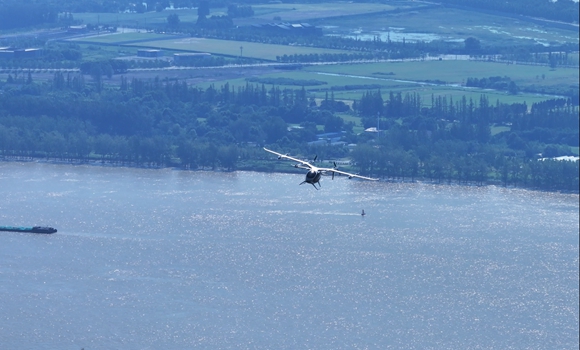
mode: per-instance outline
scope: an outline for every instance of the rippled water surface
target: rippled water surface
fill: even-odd
[[[0,232],[0,347],[4,349],[245,349],[455,348],[578,349],[579,217],[578,195],[548,193],[495,187],[472,187],[420,184],[399,184],[323,179],[321,191],[301,185],[302,175],[198,172],[42,164],[0,163],[0,225],[49,225],[59,230],[51,235]]]

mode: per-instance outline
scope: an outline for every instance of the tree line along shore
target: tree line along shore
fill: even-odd
[[[51,84],[23,83],[4,90],[0,97],[0,154],[6,159],[21,157],[86,162],[95,160],[145,166],[172,166],[188,169],[238,169],[272,171],[277,169],[260,147],[265,145],[273,149],[307,158],[317,154],[319,159],[351,159],[351,170],[387,179],[429,179],[434,181],[484,184],[490,182],[556,191],[578,191],[578,163],[549,159],[571,154],[578,141],[578,107],[567,98],[552,99],[528,106],[524,103],[493,103],[483,94],[478,101],[465,97],[455,100],[442,96],[432,96],[431,101],[422,101],[418,94],[369,90],[350,107],[330,96],[317,103],[303,88],[291,89],[249,83],[237,88],[227,85],[203,89],[183,82],[157,79],[124,81],[119,87],[96,90],[95,86],[82,82],[82,76],[62,77],[57,72]],[[378,132],[354,132],[354,117],[367,129],[379,126]],[[333,142],[323,132],[338,138]]]

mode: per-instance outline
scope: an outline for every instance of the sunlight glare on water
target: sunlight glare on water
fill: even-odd
[[[199,172],[0,162],[0,225],[52,225],[60,231],[50,236],[0,231],[0,342],[3,348],[68,349],[92,348],[123,349],[243,348],[330,349],[373,348],[519,348],[572,349],[578,347],[578,195],[501,188],[405,183],[370,182],[324,178],[319,192],[308,185],[298,186],[304,176],[283,174]]]

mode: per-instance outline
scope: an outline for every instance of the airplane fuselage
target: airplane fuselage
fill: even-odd
[[[305,177],[305,182],[307,183],[314,184],[318,183],[322,175],[322,172],[321,172],[316,169],[312,169],[308,171]]]

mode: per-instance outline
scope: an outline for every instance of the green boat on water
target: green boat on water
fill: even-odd
[[[51,234],[57,232],[57,230],[51,227],[40,226],[26,227],[1,226],[0,227],[0,231],[19,232],[39,233],[46,234]]]

